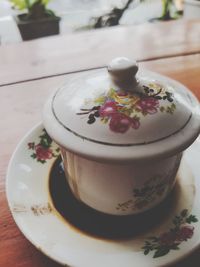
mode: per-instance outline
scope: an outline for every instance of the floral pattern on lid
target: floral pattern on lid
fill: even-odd
[[[44,108],[43,116],[44,126],[52,138],[59,144],[69,150],[89,158],[96,158],[104,160],[121,160],[138,159],[162,156],[170,156],[187,148],[192,142],[199,132],[199,105],[196,99],[185,86],[169,78],[156,73],[141,69],[138,71],[137,76],[133,75],[132,70],[136,74],[138,67],[130,64],[125,64],[121,70],[120,64],[113,70],[113,66],[108,68],[109,74],[106,69],[102,69],[84,72],[68,77],[63,87],[59,88],[48,100]],[[127,75],[131,74],[131,78]]]
[[[189,100],[183,101],[185,92],[180,90],[177,95],[175,88],[175,84],[162,81],[162,76],[153,73],[143,72],[138,74],[139,86],[137,85],[136,90],[124,90],[123,87],[119,87],[112,83],[110,78],[106,72],[102,70],[94,72],[94,76],[84,75],[79,79],[70,81],[65,87],[57,91],[53,98],[52,107],[52,112],[56,121],[72,134],[84,140],[109,145],[140,145],[159,141],[172,135],[178,132],[187,125],[191,116],[190,106]]]
[[[176,108],[176,104],[174,102],[173,94],[157,83],[152,83],[147,86],[143,86],[143,92],[138,93],[131,93],[123,91],[117,91],[112,88],[105,94],[100,95],[100,96],[92,101],[86,100],[87,106],[91,101],[95,105],[90,108],[81,108],[81,112],[77,113],[77,115],[84,115],[88,114],[88,118],[87,123],[92,124],[98,119],[105,124],[109,123],[109,128],[112,132],[119,133],[124,133],[131,129],[137,130],[142,122],[142,118],[148,115],[153,115],[158,112],[167,113],[173,115]],[[164,102],[164,106],[162,102]]]

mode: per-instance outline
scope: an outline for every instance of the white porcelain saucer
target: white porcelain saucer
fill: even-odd
[[[191,253],[200,243],[200,211],[199,207],[200,199],[200,183],[198,183],[200,168],[198,160],[200,155],[200,140],[198,140],[185,152],[178,175],[177,183],[171,197],[174,199],[168,212],[163,219],[159,221],[155,226],[139,235],[126,238],[116,239],[97,237],[88,233],[79,230],[63,219],[55,209],[50,197],[49,188],[49,176],[53,164],[59,153],[57,146],[51,140],[43,130],[42,123],[31,130],[23,139],[17,147],[12,157],[8,168],[6,189],[9,206],[16,223],[28,240],[45,254],[56,261],[67,266],[80,267],[119,267],[123,266],[128,267],[140,266],[142,267],[161,266],[173,263]],[[143,225],[148,224],[148,220],[144,220]]]

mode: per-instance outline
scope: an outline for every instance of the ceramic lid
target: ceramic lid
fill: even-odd
[[[87,73],[80,74],[78,77],[68,80],[64,86],[56,91],[49,99],[46,104],[44,110],[44,124],[47,131],[57,143],[74,152],[93,159],[128,160],[150,158],[172,155],[183,150],[192,143],[199,133],[200,127],[199,103],[188,89],[179,83],[168,78],[155,73],[144,70],[138,70],[138,66],[136,62],[125,58],[116,58],[109,64],[107,69],[98,70]]]

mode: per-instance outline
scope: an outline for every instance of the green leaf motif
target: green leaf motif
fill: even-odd
[[[183,218],[180,216],[175,216],[175,218],[173,220],[173,224],[177,227],[179,227],[183,222]]]
[[[173,103],[172,102],[171,107],[174,111],[176,109],[176,105]]]
[[[161,100],[162,98],[162,97],[158,95],[159,96],[155,96],[156,99]]]
[[[37,161],[43,164],[46,163],[46,160],[42,160],[38,159]]]
[[[99,97],[95,99],[94,103],[100,105],[104,104],[105,100],[106,102],[106,98],[103,94],[102,96],[99,96]]]
[[[189,223],[189,224],[198,222],[198,220],[195,215],[190,215],[190,216],[186,218],[186,222]]]
[[[149,92],[149,87],[145,86],[143,86],[145,93],[148,94]]]
[[[105,118],[101,118],[101,122],[105,124],[108,124],[106,123],[110,120],[109,119],[108,117],[103,117]]]
[[[161,247],[157,249],[154,254],[153,258],[156,258],[161,257],[169,253],[170,249],[167,247]]]
[[[40,143],[43,147],[48,148],[50,145],[47,139],[46,138],[42,138],[44,139],[41,139]]]
[[[165,110],[165,109],[162,105],[160,108],[161,113],[162,112],[166,111]]]
[[[115,96],[115,91],[112,87],[109,91],[108,96],[109,98],[113,99]]]
[[[182,217],[186,217],[188,215],[188,211],[189,210],[185,209],[181,211],[181,215]]]

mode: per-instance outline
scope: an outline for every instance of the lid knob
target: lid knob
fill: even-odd
[[[125,57],[120,57],[113,59],[108,65],[108,72],[109,72],[114,83],[122,89],[125,90],[133,90],[138,84],[138,82],[136,78],[136,74],[138,70],[138,66],[136,61],[135,60],[131,60]]]

